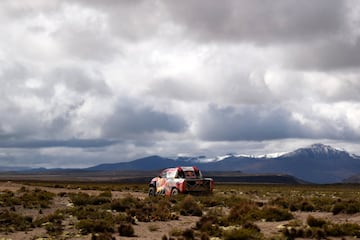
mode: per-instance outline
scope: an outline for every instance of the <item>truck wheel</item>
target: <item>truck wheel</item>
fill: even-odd
[[[148,195],[151,196],[155,196],[156,194],[156,188],[152,186],[153,187],[149,187]]]
[[[171,191],[171,195],[174,196],[179,194],[179,190],[177,188],[173,188]]]

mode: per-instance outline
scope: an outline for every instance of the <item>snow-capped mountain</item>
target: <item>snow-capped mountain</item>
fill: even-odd
[[[317,183],[328,183],[341,182],[342,180],[360,172],[360,157],[349,153],[343,150],[336,149],[330,146],[322,144],[314,144],[308,147],[301,148],[289,153],[282,153],[257,156],[253,156],[230,154],[213,158],[208,158],[204,156],[194,157],[178,157],[174,159],[159,157],[161,156],[153,156],[135,160],[130,162],[111,164],[103,164],[87,169],[90,170],[156,170],[174,166],[189,165],[196,165],[204,171],[240,171],[246,173],[279,173],[288,174],[307,181]]]
[[[287,153],[288,152],[280,152],[278,153],[273,153],[258,155],[252,155],[240,154],[230,153],[223,155],[212,157],[201,156],[195,157],[189,157],[183,156],[175,158],[176,161],[186,161],[194,163],[208,163],[217,162],[230,158],[276,158],[281,156]]]
[[[308,147],[298,149],[292,152],[284,153],[269,154],[258,156],[239,155],[233,153],[211,158],[205,156],[189,157],[184,156],[173,158],[166,158],[159,156],[151,156],[128,162],[102,164],[82,170],[87,171],[110,171],[123,170],[140,171],[159,170],[170,167],[189,165],[196,165],[203,171],[224,171],[226,172],[233,171],[252,174],[287,174],[309,182],[320,183],[333,183],[340,182],[352,176],[360,173],[360,157],[349,153],[344,150],[334,148],[330,146],[321,144],[314,144]]]
[[[319,144],[314,144],[306,148],[301,148],[273,159],[261,167],[261,171],[277,171],[284,172],[309,181],[320,183],[340,182],[345,178],[354,174],[360,172],[360,157],[350,154],[344,150],[339,150],[327,145]]]
[[[351,155],[344,150],[337,149],[332,147],[331,146],[318,143],[317,143],[305,148],[301,148],[289,153],[284,154],[283,157],[302,156],[307,157],[316,156],[331,157],[338,156],[336,157],[343,156],[347,156]]]

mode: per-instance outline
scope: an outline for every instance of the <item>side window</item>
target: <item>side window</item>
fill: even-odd
[[[185,176],[184,171],[180,169],[179,171],[178,169],[178,172],[177,177],[180,178],[185,178]]]
[[[162,178],[166,178],[167,176],[167,171],[163,171],[161,174],[161,176]]]
[[[196,170],[195,173],[196,174],[196,178],[201,178],[202,176],[201,172],[198,170]]]

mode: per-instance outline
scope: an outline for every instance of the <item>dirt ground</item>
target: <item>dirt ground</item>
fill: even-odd
[[[120,237],[117,232],[112,235],[116,239],[137,239],[142,240],[161,239],[164,234],[168,236],[171,229],[176,229],[183,230],[194,227],[199,218],[200,217],[188,216],[180,216],[180,220],[175,220],[163,222],[138,222],[133,226],[135,231],[135,237]],[[297,219],[305,223],[308,216],[311,215],[317,218],[322,218],[335,223],[343,223],[347,222],[360,224],[360,214],[355,214],[351,215],[343,214],[334,215],[328,212],[294,212],[295,219]],[[38,188],[57,194],[61,192],[75,192],[73,193],[83,192],[92,195],[97,195],[102,191],[93,190],[71,189],[44,187],[24,185],[9,181],[7,182],[0,182],[0,192],[7,190],[15,192],[21,188],[25,187],[30,190]],[[45,228],[37,228],[33,230],[25,232],[18,232],[6,234],[0,232],[0,240],[19,239],[29,240],[38,239],[48,239]],[[277,235],[280,229],[284,227],[290,221],[276,222],[268,222],[258,221],[256,224],[267,239]],[[66,226],[62,237],[56,239],[69,239],[73,240],[78,239],[91,239],[91,235],[80,235],[71,223],[71,219],[68,219],[64,222]],[[68,198],[60,197],[56,196],[51,207],[47,209],[43,209],[41,214],[50,214],[54,212],[58,209],[69,207],[71,203]],[[139,198],[145,198],[147,194],[140,192],[112,191],[113,198],[122,198],[129,195]],[[16,211],[36,218],[40,214],[38,209],[24,209],[21,207],[17,207]],[[331,239],[357,239],[350,237],[344,238],[328,238]]]
[[[200,217],[186,216],[181,216],[179,220],[163,222],[138,222],[133,226],[135,231],[135,237],[130,237],[127,239],[137,239],[141,240],[160,239],[164,235],[168,235],[170,229],[177,229],[182,230],[193,227]],[[37,188],[40,189],[57,194],[61,192],[72,192],[76,193],[83,192],[92,195],[97,195],[102,191],[92,190],[70,189],[44,187],[23,185],[9,181],[7,182],[0,182],[0,192],[7,190],[14,192],[18,191],[20,188],[25,187],[30,190]],[[14,240],[21,239],[25,240],[29,239],[50,239],[46,237],[46,230],[42,228],[37,228],[33,230],[25,232],[18,232],[6,234],[0,233],[0,240],[8,240],[12,239]],[[68,207],[70,203],[68,198],[55,197],[51,208],[42,210],[44,215],[50,214],[59,209]],[[80,235],[70,226],[65,226],[64,235],[63,239],[75,240],[80,239],[91,239],[91,235]],[[139,192],[116,191],[112,191],[113,198],[121,198],[130,195],[141,199],[147,197],[147,194]],[[35,218],[39,216],[39,209],[23,209],[19,208],[16,212],[21,212],[22,214],[31,216]],[[128,237],[120,237],[116,233],[112,235],[117,239],[125,239]],[[157,229],[156,231],[152,231],[149,229]],[[75,237],[68,237],[71,235],[75,235]]]

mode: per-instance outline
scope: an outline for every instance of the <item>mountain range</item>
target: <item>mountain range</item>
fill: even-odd
[[[271,154],[260,156],[250,156],[231,154],[208,159],[204,156],[194,157],[187,157],[167,158],[159,156],[150,156],[127,162],[101,164],[87,168],[79,169],[34,169],[26,168],[0,167],[0,172],[18,173],[23,172],[26,174],[67,174],[71,173],[75,177],[80,174],[86,175],[90,174],[94,175],[103,174],[119,176],[119,171],[121,175],[126,175],[125,171],[130,172],[150,172],[153,174],[165,168],[180,166],[196,165],[204,172],[213,174],[209,176],[220,176],[223,178],[232,178],[234,174],[248,180],[250,176],[257,176],[252,179],[267,178],[273,181],[275,176],[280,176],[287,179],[294,177],[291,181],[295,182],[326,183],[353,182],[360,183],[360,156],[348,153],[344,150],[337,149],[330,146],[319,143],[290,152],[279,154]]]
[[[306,181],[316,183],[337,183],[350,178],[355,175],[360,173],[360,156],[348,153],[344,150],[340,150],[324,144],[314,144],[308,147],[298,149],[292,152],[275,155],[266,155],[258,157],[230,154],[225,156],[212,159],[207,159],[203,156],[197,157],[181,157],[173,159],[156,156],[151,156],[128,162],[105,164],[96,165],[85,170],[92,171],[125,170],[134,170],[138,171],[145,170],[158,170],[171,167],[186,165],[196,165],[203,171],[240,171],[245,173],[278,174],[287,174]]]

